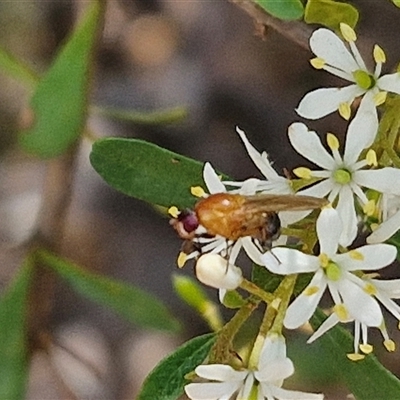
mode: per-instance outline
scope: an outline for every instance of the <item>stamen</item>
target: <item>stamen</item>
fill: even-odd
[[[374,296],[377,294],[377,291],[374,285],[370,283],[368,283],[364,286],[363,290],[368,294]]]
[[[367,153],[366,158],[367,164],[371,166],[378,166],[377,158],[376,153],[373,149],[370,149]]]
[[[375,211],[376,211],[376,207],[375,202],[374,200],[370,200],[365,204],[363,206],[363,211],[365,215],[370,216],[374,215]]]
[[[329,262],[329,258],[326,253],[322,253],[318,256],[320,263],[320,264],[322,268],[326,268],[328,266]]]
[[[349,256],[353,259],[359,261],[363,261],[364,259],[364,257],[362,253],[356,250],[350,250],[348,253]]]
[[[386,341],[385,339],[383,343],[388,352],[394,352],[396,349],[396,345],[394,341],[390,339],[387,339]]]
[[[360,344],[359,347],[361,351],[365,354],[370,354],[373,350],[373,346],[369,344]]]
[[[340,116],[346,120],[349,120],[351,115],[351,108],[349,103],[340,103],[338,109]]]
[[[385,63],[386,61],[386,56],[384,51],[380,46],[376,44],[374,47],[373,52],[373,56],[376,63]]]
[[[312,296],[313,295],[319,291],[319,287],[317,286],[313,286],[306,288],[303,293],[305,294],[304,295],[308,296]]]
[[[332,133],[327,133],[327,143],[330,148],[332,151],[340,149],[339,148],[340,144],[338,138]]]
[[[310,64],[316,69],[323,69],[326,63],[324,59],[317,57],[310,60]]]
[[[357,37],[355,31],[348,25],[344,23],[340,23],[340,30],[343,37],[347,42],[352,42],[356,41]]]
[[[174,218],[178,218],[178,217],[180,213],[179,209],[175,206],[171,206],[168,210],[169,215],[170,215]]]
[[[359,361],[364,359],[365,357],[366,356],[358,353],[349,353],[348,355],[347,353],[347,358],[352,361]]]
[[[349,317],[348,312],[344,304],[336,304],[333,308],[334,311],[338,317],[340,321],[344,322],[348,321]]]
[[[381,91],[377,93],[373,98],[375,105],[378,106],[384,103],[385,103],[387,96],[387,92],[385,91]]]
[[[196,196],[197,197],[205,197],[206,194],[202,187],[198,186],[192,186],[190,190],[192,195]]]
[[[311,179],[311,171],[309,168],[303,167],[298,167],[293,170],[293,172],[297,177],[308,180]]]
[[[177,263],[178,267],[181,268],[183,267],[187,260],[187,254],[183,253],[185,252],[180,252],[178,256]]]

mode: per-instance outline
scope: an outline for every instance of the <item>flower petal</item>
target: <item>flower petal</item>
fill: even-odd
[[[323,117],[337,110],[338,110],[340,103],[352,103],[355,98],[365,92],[356,85],[350,85],[343,88],[322,88],[309,92],[302,98],[296,110],[297,114],[305,118],[315,120]]]
[[[321,400],[325,399],[323,394],[319,394],[309,393],[297,391],[289,390],[277,387],[278,386],[272,386],[274,387],[269,387],[270,392],[274,399],[283,400]],[[263,385],[262,382],[261,385]]]
[[[367,92],[362,100],[355,116],[349,125],[346,138],[344,157],[344,163],[347,165],[353,165],[358,159],[362,150],[371,146],[376,136],[379,122],[375,104],[372,97],[372,93]]]
[[[357,235],[357,217],[354,202],[353,193],[349,186],[345,185],[340,190],[338,203],[336,209],[338,212],[341,220],[343,224],[343,229],[340,238],[339,242],[342,246],[346,247],[350,245],[354,240]]]
[[[377,86],[382,90],[395,93],[400,94],[400,77],[399,73],[396,73],[392,74],[388,74],[383,76],[378,79]]]
[[[310,45],[311,49],[316,56],[325,60],[326,63],[349,73],[359,69],[359,67],[353,56],[346,47],[340,38],[330,30],[322,28],[315,31],[310,38]]]
[[[304,195],[317,197],[321,198],[326,196],[333,189],[334,185],[334,183],[332,179],[326,179],[320,182],[319,182],[308,188],[297,192],[298,195]]]
[[[273,333],[267,334],[267,336],[262,347],[260,354],[259,363],[258,365],[261,370],[264,366],[274,362],[278,360],[286,358],[286,343],[284,337],[281,335]]]
[[[371,279],[371,282],[381,291],[385,292],[386,295],[390,298],[399,299],[400,297],[400,279],[387,280],[383,280]]]
[[[382,323],[383,317],[382,312],[376,299],[366,293],[363,289],[353,282],[346,278],[334,283],[328,281],[328,286],[337,286],[344,303],[352,317],[362,323],[368,326],[378,327]]]
[[[332,313],[318,328],[313,334],[307,341],[307,345],[313,342],[323,335],[325,333],[332,328],[338,323],[340,322],[338,317],[336,313]]]
[[[355,249],[354,251],[363,257],[352,257],[352,251],[337,255],[335,258],[340,265],[348,271],[367,270],[377,270],[387,266],[395,260],[397,254],[397,250],[395,246],[387,244],[369,244]]]
[[[321,212],[317,220],[316,225],[317,235],[319,240],[320,246],[320,252],[328,255],[328,257],[332,257],[337,251],[340,237],[342,231],[343,225],[340,218],[338,213],[335,209],[331,208],[324,208]]]
[[[245,370],[243,371],[238,371],[234,369],[230,366],[225,364],[210,364],[208,365],[200,365],[196,367],[195,371],[198,376],[205,379],[220,381],[243,381],[249,372]]]
[[[266,266],[271,272],[283,275],[297,273],[314,272],[320,267],[318,257],[303,253],[299,250],[281,247],[277,247],[273,249],[273,255],[269,254],[269,251],[261,256],[262,265]],[[275,262],[270,262],[274,260],[270,257],[274,258]]]
[[[217,174],[213,168],[210,163],[206,162],[204,166],[203,173],[203,178],[206,184],[208,190],[210,194],[218,193],[222,192],[226,192],[225,186],[223,184],[219,178]]]
[[[400,185],[396,183],[400,182],[400,169],[395,168],[391,167],[385,167],[385,168],[374,170],[360,170],[353,173],[353,179],[358,185],[372,189],[382,193],[400,195]]]
[[[206,383],[193,383],[186,385],[184,389],[188,397],[193,400],[220,400],[224,395],[224,398],[229,399],[240,387],[242,383],[234,382],[208,382]]]
[[[261,258],[262,254],[251,238],[252,237],[245,237],[241,239],[240,240],[241,244],[246,253],[253,262],[259,265],[262,263]]]
[[[236,130],[240,137],[250,157],[254,163],[263,175],[269,180],[273,180],[279,178],[279,176],[276,171],[272,167],[272,166],[267,157],[266,153],[264,153],[264,157],[253,147],[247,138],[243,130],[236,126]]]
[[[296,151],[304,157],[321,167],[325,169],[332,170],[336,164],[332,157],[323,146],[317,134],[313,131],[309,131],[306,125],[302,123],[294,123],[289,126],[288,130],[289,140]]]
[[[391,237],[395,233],[400,229],[400,210],[384,222],[366,239],[367,243],[379,243],[385,241]]]
[[[322,270],[320,269],[316,273],[307,287],[293,302],[288,308],[284,320],[284,326],[289,329],[295,329],[307,322],[314,312],[326,288],[326,279]]]
[[[294,368],[293,363],[290,359],[286,357],[286,358],[278,360],[274,360],[272,363],[264,365],[264,367],[258,371],[255,371],[254,375],[259,382],[266,382],[273,383],[273,382],[286,379],[294,373]]]

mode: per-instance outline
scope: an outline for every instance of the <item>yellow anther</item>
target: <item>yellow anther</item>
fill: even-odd
[[[319,287],[317,286],[312,286],[307,288],[306,288],[303,293],[303,294],[307,296],[311,296],[317,293],[318,293],[319,289]]]
[[[373,99],[376,106],[383,105],[381,104],[385,103],[387,96],[387,92],[385,91],[379,91],[378,93],[374,95]]]
[[[376,44],[374,47],[373,52],[373,56],[376,63],[385,63],[386,61],[386,56],[384,51],[380,46]]]
[[[349,319],[349,315],[347,310],[344,304],[336,304],[333,308],[334,311],[338,317],[341,322],[347,322]]]
[[[340,30],[343,37],[347,42],[354,42],[357,38],[355,31],[348,25],[344,23],[340,23]]]
[[[206,194],[202,187],[198,186],[192,186],[190,190],[192,195],[196,196],[197,197],[205,197]]]
[[[185,252],[180,252],[178,256],[177,263],[178,267],[181,268],[183,267],[187,260],[187,254],[183,253]]]
[[[298,177],[302,179],[306,179],[307,180],[311,179],[312,175],[311,176],[311,171],[309,168],[303,167],[298,167],[293,170],[293,173]]]
[[[340,116],[346,120],[349,120],[351,115],[351,108],[349,103],[340,103],[338,109]]]
[[[397,326],[400,331],[400,322],[399,320],[398,326]]]
[[[378,230],[379,224],[375,223],[374,224],[373,222],[370,226],[370,228],[372,232],[376,230],[377,228]]]
[[[179,209],[175,206],[171,206],[168,210],[168,214],[170,215],[174,218],[178,218],[178,217],[180,213]]]
[[[352,361],[359,361],[364,359],[365,357],[365,355],[357,353],[349,353],[351,354],[347,354],[347,358]]]
[[[359,347],[361,351],[365,354],[368,354],[372,353],[373,349],[373,346],[369,344],[360,344]]]
[[[365,204],[363,206],[363,212],[368,216],[373,216],[376,210],[376,205],[374,200],[370,200]]]
[[[375,296],[377,293],[376,287],[372,284],[371,283],[367,283],[364,287],[363,289],[366,293],[370,295]]]
[[[324,59],[317,57],[310,60],[310,64],[316,69],[323,69],[326,63]]]
[[[383,343],[388,352],[394,352],[396,349],[396,345],[394,341],[390,339],[385,339]]]
[[[271,302],[270,307],[271,307],[276,310],[278,310],[281,302],[281,299],[280,298],[276,298]]]
[[[370,149],[367,153],[366,156],[366,160],[368,164],[368,165],[373,166],[378,166],[377,158],[376,153],[374,150]]]
[[[349,256],[353,259],[359,261],[363,261],[364,259],[364,257],[362,253],[356,250],[350,250],[348,253]]]
[[[326,253],[321,253],[319,256],[320,265],[324,268],[326,268],[328,266],[329,262],[329,258]]]
[[[333,150],[338,150],[340,145],[338,138],[332,133],[327,133],[327,143],[329,147]]]

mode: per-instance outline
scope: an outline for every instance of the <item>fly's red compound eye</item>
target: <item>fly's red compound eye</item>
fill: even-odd
[[[199,224],[196,214],[191,210],[184,210],[179,214],[178,219],[183,225],[184,230],[188,233],[194,232],[197,228]]]

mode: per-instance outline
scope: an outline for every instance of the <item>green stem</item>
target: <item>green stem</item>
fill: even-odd
[[[250,298],[246,304],[242,306],[229,322],[220,330],[216,341],[210,352],[209,359],[209,364],[222,363],[226,363],[232,357],[232,343],[235,336],[239,330],[259,304],[260,301]]]
[[[274,300],[274,296],[272,294],[265,291],[252,282],[245,279],[244,278],[241,284],[240,283],[240,288],[254,295],[259,298],[263,301],[269,304]]]

